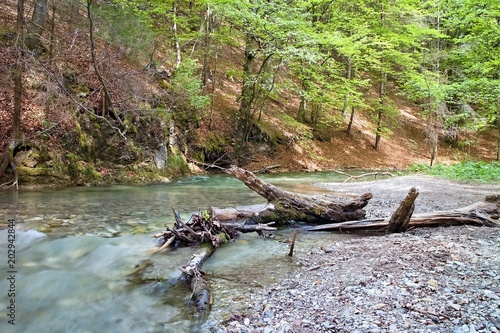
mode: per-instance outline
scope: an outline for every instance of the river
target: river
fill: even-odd
[[[278,281],[299,266],[296,260],[287,256],[290,229],[281,229],[265,239],[254,234],[244,234],[235,241],[220,248],[204,266],[213,291],[214,303],[208,316],[199,317],[187,303],[191,294],[184,288],[173,282],[181,275],[178,268],[186,263],[194,251],[188,247],[155,254],[156,245],[151,235],[164,229],[164,225],[173,223],[172,207],[180,212],[183,218],[212,206],[223,207],[265,204],[265,200],[231,177],[223,175],[185,177],[168,184],[141,186],[80,187],[55,190],[15,191],[0,192],[0,310],[0,332],[48,333],[69,332],[207,332],[210,326],[234,313],[244,310],[244,300],[252,290]],[[345,177],[334,173],[313,173],[272,174],[261,177],[274,184],[298,192],[324,192],[312,183],[342,181]],[[308,251],[325,243],[346,239],[351,236],[326,233],[299,233],[296,251]],[[129,275],[138,265],[147,265],[146,276],[160,280],[144,284],[135,284],[128,281]],[[9,224],[14,225],[15,235],[15,259],[9,249]],[[9,323],[14,313],[15,326]]]

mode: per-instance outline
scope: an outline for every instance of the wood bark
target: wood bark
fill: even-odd
[[[48,0],[36,0],[32,17],[31,21],[29,25],[28,37],[26,42],[29,49],[34,50],[40,49],[44,49],[42,42],[42,34],[45,28],[45,24],[47,20],[48,16]]]
[[[249,217],[249,220],[256,223],[264,223],[273,221],[277,223],[287,222],[291,220],[302,221],[309,223],[321,223],[338,222],[363,219],[366,213],[363,209],[372,197],[372,193],[365,193],[358,198],[347,202],[339,202],[333,201],[333,197],[318,197],[299,194],[284,190],[262,180],[247,170],[234,166],[226,170],[257,193],[268,200],[275,207],[266,209]]]
[[[19,0],[17,8],[17,37],[15,45],[17,53],[16,64],[13,74],[14,78],[14,101],[13,118],[11,139],[2,156],[0,162],[0,178],[5,173],[10,165],[14,174],[14,179],[4,184],[0,184],[0,189],[2,189],[6,186],[15,186],[18,190],[18,174],[14,158],[14,151],[22,143],[21,118],[22,102],[23,82],[22,80],[24,64],[24,20],[23,16],[24,10],[24,0]]]
[[[124,128],[123,132],[119,130],[120,135],[125,139],[125,134],[127,130],[127,126],[123,122],[117,113],[115,108],[107,85],[103,76],[98,67],[98,63],[96,55],[96,48],[94,40],[94,25],[92,16],[92,12],[91,8],[93,0],[87,0],[86,6],[87,12],[87,17],[89,25],[89,36],[91,59],[95,74],[96,74],[97,78],[101,85],[102,90],[101,115],[103,118],[109,110],[113,115],[116,121]]]
[[[188,262],[187,265],[181,268],[182,274],[180,279],[192,290],[192,298],[198,311],[203,312],[207,311],[212,303],[211,299],[212,299],[209,285],[204,276],[205,275],[201,268],[203,264],[215,251],[215,247],[208,243],[204,243]]]
[[[463,208],[449,211],[439,211],[427,213],[416,214],[411,217],[408,228],[422,227],[434,227],[441,226],[464,225],[464,224],[471,225],[493,227],[500,227],[499,217],[500,215],[500,194],[486,197],[485,202],[479,202]],[[384,231],[388,230],[390,219],[381,219],[370,219],[355,221],[349,221],[341,223],[333,223],[317,226],[307,227],[306,230],[311,231],[339,231],[362,230],[371,230]]]
[[[193,214],[187,223],[182,221],[179,213],[172,209],[174,214],[175,222],[173,228],[167,227],[165,231],[151,236],[160,240],[160,248],[155,252],[159,252],[171,246],[190,246],[194,245],[199,246],[198,250],[192,257],[186,265],[180,268],[182,274],[180,280],[188,287],[192,290],[192,298],[196,307],[199,312],[206,312],[211,304],[211,296],[209,284],[205,277],[204,273],[201,269],[203,264],[216,250],[220,245],[236,237],[239,232],[256,232],[260,234],[264,231],[276,230],[276,228],[269,226],[273,223],[253,225],[244,225],[237,223],[222,223],[210,214],[203,214],[203,216]],[[142,275],[138,276],[133,271],[132,277],[132,281],[143,281]]]
[[[410,220],[415,208],[415,204],[414,203],[419,194],[418,190],[416,188],[412,187],[406,197],[390,218],[387,233],[396,233],[405,232],[408,228]]]

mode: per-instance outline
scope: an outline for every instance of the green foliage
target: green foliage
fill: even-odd
[[[201,83],[199,77],[197,74],[199,67],[193,59],[185,59],[174,73],[171,79],[171,90],[176,96],[176,105],[180,107],[185,114],[186,121],[200,121],[204,109],[210,101],[210,97],[206,95],[203,95]]]
[[[283,122],[289,129],[295,133],[296,133],[294,137],[295,137],[300,140],[304,139],[308,140],[312,140],[313,138],[313,133],[311,127],[302,123],[298,121],[294,118],[286,114],[281,114],[281,118]]]
[[[137,10],[137,4],[131,4],[138,1],[118,1],[114,2],[101,4],[103,5],[93,7],[93,13],[95,17],[96,35],[101,38],[111,43],[115,46],[123,49],[128,59],[133,62],[143,64],[149,61],[150,55],[153,50],[153,42],[156,35],[152,28],[152,22],[151,17]]]
[[[468,161],[448,166],[438,164],[432,167],[424,164],[413,164],[407,171],[421,173],[459,181],[490,182],[496,183],[500,182],[500,162],[496,161],[490,163],[484,162],[476,162]]]

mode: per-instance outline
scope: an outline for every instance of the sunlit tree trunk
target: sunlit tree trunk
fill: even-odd
[[[346,58],[345,60],[346,64],[346,77],[347,81],[350,81],[352,77],[352,63],[350,58]],[[350,94],[348,91],[345,95],[344,100],[344,105],[342,110],[342,114],[344,115],[348,112],[350,105]]]
[[[377,121],[376,134],[375,143],[374,147],[378,152],[380,148],[380,144],[382,129],[382,119],[384,111],[385,103],[385,85],[387,78],[387,74],[384,70],[384,58],[382,58],[381,63],[382,69],[380,75],[379,98],[377,117]],[[385,8],[383,3],[382,5],[380,17],[383,27],[385,23]]]
[[[377,122],[376,133],[375,144],[374,148],[378,151],[380,148],[380,144],[382,129],[382,120],[384,111],[385,103],[385,84],[387,77],[387,75],[384,71],[381,75],[379,89],[379,101],[377,117]]]
[[[179,68],[180,64],[181,64],[182,58],[179,40],[178,36],[177,21],[177,9],[178,5],[177,1],[174,1],[173,6],[173,22],[172,29],[174,37],[174,41],[176,52],[176,56],[175,69]]]
[[[429,113],[430,111],[428,126],[428,138],[430,145],[431,153],[430,166],[433,166],[437,160],[438,151],[439,133],[439,127],[438,125],[440,110],[443,106],[441,101],[432,98],[431,94],[429,91],[430,107]],[[441,41],[439,36],[436,41],[436,45],[435,50],[437,54],[434,70],[437,76],[437,82],[438,88],[441,84],[441,74],[440,72],[441,68],[440,56],[439,56],[441,45]],[[438,6],[437,11],[436,26],[438,33],[441,29],[441,16],[440,7]]]
[[[249,33],[246,35],[245,58],[243,69],[243,77],[242,88],[240,98],[240,105],[238,113],[238,123],[237,125],[241,136],[238,150],[241,150],[244,146],[251,127],[252,104],[254,99],[254,85],[255,75],[254,70],[256,47],[256,42],[254,36]]]
[[[305,122],[306,120],[308,104],[307,101],[307,97],[310,87],[310,83],[309,79],[305,78],[302,81],[302,85],[300,93],[300,99],[298,111],[298,120],[302,122]]]
[[[348,112],[349,108],[351,109],[350,113],[349,122],[346,131],[347,134],[350,134],[352,129],[353,122],[355,113],[355,107],[351,105],[351,97],[350,93],[346,93],[344,101],[344,106],[342,112],[343,116],[344,115]],[[346,58],[346,66],[347,64],[346,73],[346,78],[348,81],[352,79],[352,74],[353,68],[351,58],[349,57],[350,58]]]
[[[205,90],[210,77],[210,66],[209,61],[210,55],[210,51],[212,36],[211,18],[212,14],[210,4],[207,4],[206,8],[202,17],[202,21],[201,32],[203,35],[203,50],[202,73],[202,85]]]

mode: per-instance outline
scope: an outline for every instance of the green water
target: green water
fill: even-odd
[[[220,248],[204,266],[214,293],[214,304],[209,316],[201,318],[188,306],[189,292],[181,286],[172,283],[181,274],[177,268],[187,263],[194,249],[184,248],[153,255],[156,245],[151,235],[164,229],[164,224],[173,225],[172,207],[181,212],[184,218],[211,206],[220,207],[265,204],[264,200],[232,177],[221,175],[182,178],[170,184],[147,186],[118,186],[95,188],[90,187],[18,192],[0,192],[0,245],[0,318],[0,332],[207,332],[210,326],[243,309],[245,297],[254,290],[278,281],[297,268],[296,259],[287,257],[288,245],[282,241],[289,238],[291,231],[286,229],[278,231],[266,239],[253,234],[245,234],[235,241]],[[334,173],[269,174],[263,179],[286,188],[303,192],[323,191],[312,186],[313,182],[340,181],[345,178]],[[16,227],[15,290],[15,326],[8,324],[7,307],[13,298],[7,294],[10,287],[7,247],[7,222],[14,218]],[[349,236],[321,233],[301,233],[298,240],[295,253],[306,253],[315,247],[344,239]],[[161,281],[138,285],[128,283],[127,277],[134,267],[148,259],[152,264],[146,272],[148,277],[162,277]]]

